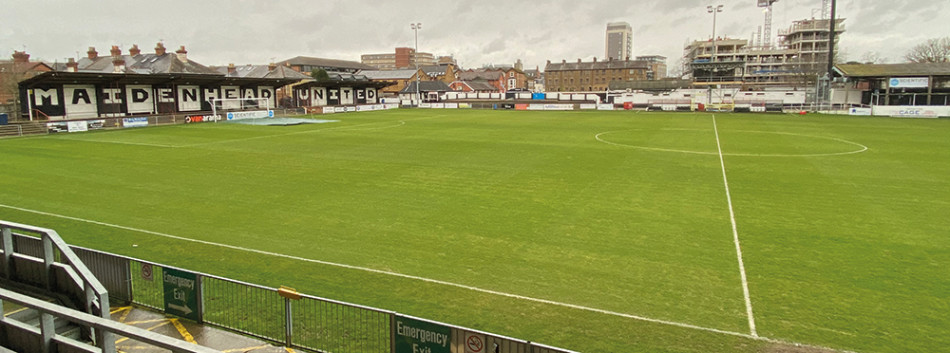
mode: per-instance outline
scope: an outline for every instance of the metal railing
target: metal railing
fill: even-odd
[[[0,231],[2,238],[0,245],[2,252],[2,272],[4,279],[37,285],[53,293],[70,293],[72,299],[82,298],[81,307],[86,313],[110,320],[109,294],[106,289],[71,249],[54,230],[0,220]],[[24,247],[22,253],[14,244],[14,236],[20,237],[25,235],[13,234],[14,230],[31,233],[39,236],[40,246]],[[98,346],[105,352],[115,351],[113,335],[109,332],[94,330],[93,335]],[[42,262],[41,268],[37,268],[40,263],[40,258]]]
[[[323,352],[346,353],[395,353],[395,319],[408,317],[391,311],[293,292],[288,298],[287,290],[267,287],[194,271],[198,289],[197,318],[198,322],[255,337],[290,347]],[[106,287],[113,298],[169,313],[166,292],[168,286],[162,280],[166,271],[187,271],[154,262],[73,246],[74,250]],[[434,321],[412,318],[444,327],[453,333],[453,352],[464,352],[464,335],[474,333],[483,338],[487,348],[497,344],[503,351],[519,353],[575,353],[572,351],[499,335]],[[38,239],[24,234],[14,234],[13,244],[24,248],[35,247]]]
[[[17,331],[28,332],[43,338],[39,343],[21,342],[21,349],[36,350],[44,352],[63,351],[74,351],[62,348],[64,346],[73,348],[77,350],[95,352],[89,344],[60,335],[55,332],[54,318],[61,318],[84,326],[93,328],[99,332],[108,332],[110,339],[116,335],[127,337],[160,348],[167,349],[174,353],[211,353],[220,352],[206,347],[190,344],[182,344],[183,341],[105,318],[66,308],[56,304],[50,303],[5,289],[0,288],[0,297],[4,301],[8,301],[38,311],[40,315],[40,324],[38,328],[13,319],[4,315],[3,306],[0,304],[0,323],[5,327],[10,327]],[[99,346],[102,352],[116,352],[114,347],[108,350]]]

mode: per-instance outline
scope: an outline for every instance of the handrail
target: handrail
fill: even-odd
[[[53,264],[56,262],[54,256],[54,248],[59,251],[64,263],[78,275],[85,294],[85,310],[90,314],[94,313],[93,306],[98,303],[99,316],[105,319],[110,319],[110,308],[108,291],[82,262],[65,241],[52,229],[38,227],[12,222],[0,221],[0,232],[2,232],[2,243],[4,270],[4,276],[9,280],[11,276],[11,267],[15,250],[13,246],[13,229],[41,234],[43,249],[44,276],[46,289],[51,289],[51,276]],[[96,332],[96,340],[104,352],[115,352],[114,340],[110,332]]]
[[[169,350],[175,353],[219,353],[221,352],[204,346],[192,344],[137,327],[99,317],[50,303],[5,289],[0,288],[0,298],[38,311],[45,315],[64,318],[75,323],[94,328],[98,331],[113,333],[121,333],[122,336],[137,340],[150,345]],[[62,344],[75,344],[80,342],[63,339],[54,332],[46,332],[46,330],[56,331],[52,325],[40,325],[42,337],[47,337]],[[0,316],[0,322],[17,321],[5,316]],[[110,352],[115,352],[115,348]]]

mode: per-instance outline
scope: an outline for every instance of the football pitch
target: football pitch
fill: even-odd
[[[1,139],[0,219],[51,228],[73,244],[264,285],[293,287],[304,293],[366,305],[584,352],[816,352],[825,348],[863,352],[950,352],[950,120],[747,114],[429,110],[396,110],[314,117],[339,121],[281,127],[210,123]]]

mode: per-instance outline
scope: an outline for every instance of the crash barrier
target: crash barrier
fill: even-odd
[[[470,353],[472,347],[480,347],[478,351],[514,353],[574,353],[573,351],[430,320],[409,316],[391,311],[304,294],[290,288],[272,288],[101,251],[72,246],[72,250],[108,290],[109,294],[115,299],[162,311],[167,314],[260,338],[290,347],[326,352],[347,353],[410,353],[422,351],[434,353]],[[36,248],[40,239],[27,234],[12,233],[12,246],[19,248]]]

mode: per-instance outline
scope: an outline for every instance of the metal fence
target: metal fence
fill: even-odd
[[[194,273],[197,283],[197,321],[206,324],[260,338],[290,347],[322,352],[345,353],[403,353],[397,347],[396,320],[406,318],[437,326],[451,332],[451,342],[446,342],[444,352],[465,353],[466,341],[472,337],[481,340],[485,352],[526,353],[574,353],[567,350],[494,334],[403,315],[390,311],[292,292],[288,297],[286,290],[271,288],[202,273]],[[172,314],[168,308],[166,271],[188,271],[156,263],[80,247],[72,246],[73,251],[106,288],[112,298]],[[27,252],[42,251],[40,240],[30,234],[14,234],[14,246]]]

